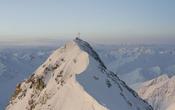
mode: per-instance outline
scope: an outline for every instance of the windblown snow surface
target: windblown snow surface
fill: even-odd
[[[37,69],[33,75],[32,75],[26,80],[16,86],[16,89],[6,109],[7,110],[109,110],[152,110],[152,107],[148,103],[143,100],[131,89],[121,80],[119,79],[117,75],[107,69],[97,54],[88,43],[77,38],[73,41],[68,43],[63,47],[57,50]]]

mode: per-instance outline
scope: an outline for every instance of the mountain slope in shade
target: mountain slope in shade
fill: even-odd
[[[117,75],[112,72],[108,70],[101,60],[98,55],[88,43],[78,38],[75,39],[75,40],[67,44],[63,47],[55,51],[35,72],[31,77],[25,80],[21,83],[17,85],[16,90],[11,99],[8,106],[7,106],[6,110],[108,110],[106,109],[113,110],[152,110],[152,107],[143,100],[131,89],[122,81],[118,77]]]
[[[160,76],[152,80],[146,82],[140,85],[139,90],[138,88],[138,93],[141,97],[149,102],[149,104],[151,104],[154,109],[155,110],[175,110],[175,84],[174,86],[175,82],[175,76],[174,76],[170,78],[166,75],[161,75],[163,76]]]

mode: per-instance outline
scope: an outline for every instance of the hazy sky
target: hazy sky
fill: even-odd
[[[8,40],[21,39],[45,38],[72,39],[77,32],[81,32],[84,39],[88,39],[95,40],[103,42],[127,42],[125,41],[134,42],[146,42],[175,43],[175,0],[0,0],[0,41]]]

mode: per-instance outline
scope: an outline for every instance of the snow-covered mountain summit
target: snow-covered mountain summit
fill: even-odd
[[[152,106],[154,109],[155,110],[175,110],[175,84],[174,86],[175,82],[175,76],[171,77],[168,77],[165,73],[165,75],[160,76],[156,78],[146,82],[142,84],[141,85],[138,90],[138,94],[144,99],[148,101]]]
[[[50,56],[35,72],[31,77],[25,80],[21,83],[17,85],[15,92],[12,97],[6,110],[108,110],[106,109],[113,110],[152,110],[152,107],[143,100],[131,89],[122,81],[118,77],[116,74],[108,70],[98,55],[88,43],[78,38],[75,39],[75,40],[68,43],[63,47],[53,52]]]

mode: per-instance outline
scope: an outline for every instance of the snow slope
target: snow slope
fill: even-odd
[[[88,43],[77,38],[73,41],[68,43],[63,47],[57,50],[37,69],[33,75],[29,78],[16,86],[16,89],[6,109],[7,110],[108,110],[106,109],[113,110],[152,110],[152,107],[143,100],[131,89],[121,80],[119,79],[117,75],[107,69],[97,54]]]
[[[165,74],[165,75],[160,76],[156,78],[146,82],[140,85],[139,90],[138,88],[138,92],[139,96],[148,101],[151,106],[155,109],[153,110],[175,110],[175,105],[174,107],[175,103],[175,76],[174,76],[170,78]]]
[[[8,101],[9,100],[11,95],[15,89],[16,84],[33,73],[34,69],[35,71],[37,67],[42,64],[42,62],[46,60],[46,59],[53,50],[53,48],[51,47],[26,47],[22,46],[24,47],[6,47],[0,48],[0,89],[0,110],[4,110],[6,105],[7,105]]]

